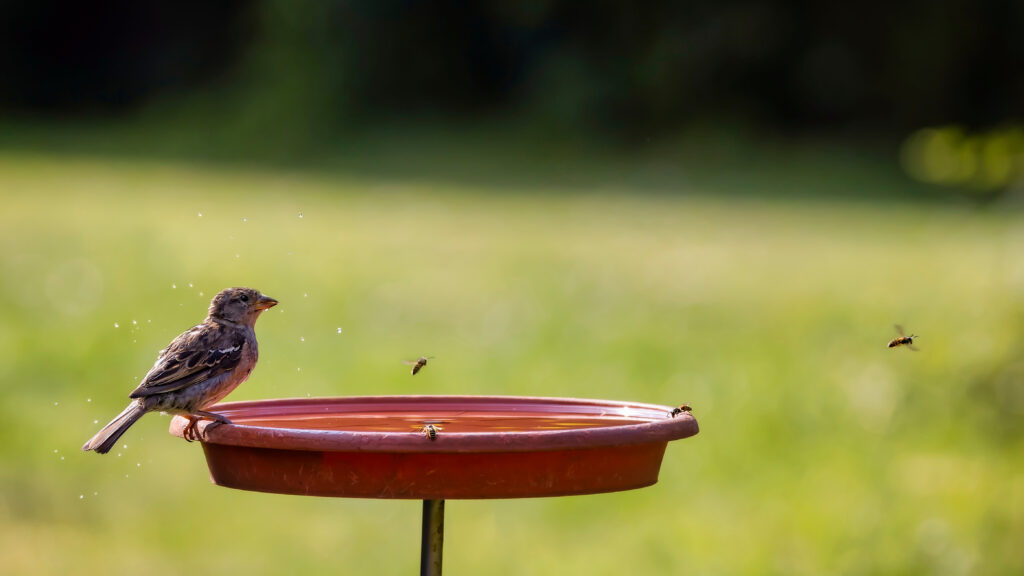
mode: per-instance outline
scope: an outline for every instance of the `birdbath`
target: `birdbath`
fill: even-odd
[[[656,483],[667,442],[698,434],[698,424],[690,412],[659,405],[586,399],[494,396],[373,396],[361,397],[280,399],[223,403],[209,409],[232,420],[232,425],[202,421],[197,428],[214,484],[243,490],[300,495],[423,500],[421,575],[441,575],[444,503],[449,499],[518,498],[602,493],[646,487]],[[171,421],[170,432],[183,438],[188,419],[178,415]]]

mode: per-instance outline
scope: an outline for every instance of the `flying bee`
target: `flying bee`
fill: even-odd
[[[440,425],[430,424],[425,424],[421,429],[421,433],[427,438],[432,441],[436,440],[438,432],[444,428]]]
[[[431,356],[432,357],[421,357],[417,360],[413,361],[407,360],[403,360],[403,363],[407,365],[412,365],[411,374],[416,375],[427,363],[429,359],[433,359],[435,357]]]
[[[687,404],[685,403],[680,406],[673,409],[670,413],[671,417],[675,418],[675,417],[684,412],[688,413],[692,412],[692,408]]]
[[[913,334],[906,336],[901,325],[894,325],[895,328],[899,336],[891,340],[888,344],[889,349],[901,346],[905,346],[910,349],[915,351],[919,350],[912,345],[915,338],[919,338],[919,336]]]

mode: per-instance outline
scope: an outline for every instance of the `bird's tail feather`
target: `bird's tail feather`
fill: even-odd
[[[133,401],[116,417],[81,447],[83,451],[94,450],[98,453],[103,454],[107,453],[127,430],[132,425],[147,412],[141,401]]]

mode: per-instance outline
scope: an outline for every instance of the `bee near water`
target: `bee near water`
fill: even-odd
[[[414,361],[408,360],[403,360],[403,363],[407,365],[412,365],[411,374],[415,375],[427,364],[428,360],[433,359],[434,355],[429,357],[421,357]]]
[[[670,417],[674,418],[680,414],[685,412],[688,413],[692,412],[692,408],[689,404],[685,403],[675,408],[670,412]]]
[[[894,326],[898,334],[898,337],[892,339],[888,344],[888,348],[894,348],[904,346],[911,350],[918,351],[918,349],[914,345],[914,339],[919,338],[919,336],[913,334],[909,335],[905,335],[903,328],[898,324]]]
[[[444,429],[442,426],[434,424],[426,424],[421,428],[421,433],[428,439],[432,441],[436,440],[439,431]]]

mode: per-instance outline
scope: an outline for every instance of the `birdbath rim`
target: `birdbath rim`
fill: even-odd
[[[559,397],[480,395],[379,395],[367,396],[287,398],[229,402],[217,404],[207,410],[229,417],[233,423],[221,424],[203,419],[196,428],[202,443],[272,449],[343,452],[417,452],[421,453],[510,452],[611,447],[667,442],[695,435],[699,430],[696,420],[688,410],[672,416],[672,407],[640,402]],[[518,419],[549,415],[565,418],[586,419],[586,423],[573,427],[541,426],[459,432],[454,423],[464,412],[500,413],[513,423]],[[355,413],[371,411],[378,415],[405,414],[405,420],[417,423],[404,430],[338,429],[306,428],[300,424],[334,415]],[[183,437],[189,419],[177,415],[170,424],[170,434]],[[420,427],[427,424],[436,424],[441,430],[434,441],[426,441]]]

